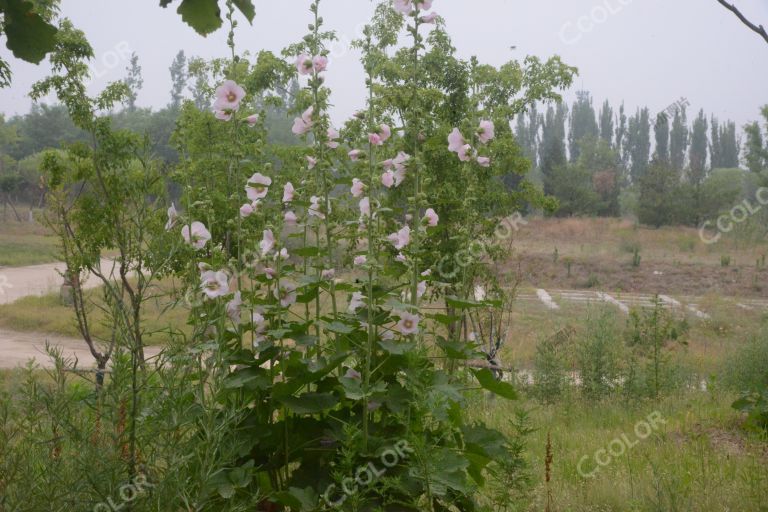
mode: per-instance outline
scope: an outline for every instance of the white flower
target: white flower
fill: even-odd
[[[228,276],[225,272],[221,271],[216,272],[212,271],[207,271],[202,274],[202,282],[201,287],[203,291],[208,298],[213,299],[229,294]]]
[[[211,234],[201,222],[194,222],[189,226],[184,226],[182,229],[182,236],[186,242],[193,246],[194,248],[199,250],[204,248],[207,242],[211,240]]]
[[[247,193],[249,200],[256,201],[267,196],[269,186],[272,184],[272,179],[259,173],[255,173],[248,181],[245,189]]]
[[[279,288],[276,288],[273,293],[275,298],[279,300],[282,307],[288,307],[296,302],[297,298],[296,285],[291,282],[287,281],[281,281]]]
[[[362,217],[370,217],[371,215],[370,201],[368,197],[364,197],[359,203],[359,207],[361,214]]]
[[[167,210],[168,220],[165,226],[166,231],[169,231],[175,226],[178,215],[174,202]]]
[[[321,212],[320,202],[320,198],[316,196],[312,196],[310,199],[311,204],[308,210],[309,215],[317,217],[321,219],[325,219],[325,214]]]
[[[240,291],[236,291],[232,300],[227,303],[226,308],[227,314],[230,319],[236,324],[240,324],[241,314],[241,307],[243,303],[242,300]]]
[[[406,336],[417,333],[419,330],[418,326],[420,318],[418,315],[412,314],[404,311],[402,312],[395,312],[395,315],[399,317],[401,320],[397,323],[396,328],[402,335]]]
[[[362,292],[354,292],[350,300],[348,308],[348,313],[355,313],[359,309],[365,306],[364,298]]]
[[[263,231],[263,238],[260,243],[260,247],[262,256],[265,256],[274,249],[275,245],[275,239],[272,230],[268,229]]]

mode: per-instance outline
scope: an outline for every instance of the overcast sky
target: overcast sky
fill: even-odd
[[[512,58],[560,55],[566,63],[579,67],[579,76],[567,97],[572,99],[574,90],[584,88],[592,92],[597,104],[607,98],[615,105],[624,100],[630,111],[647,104],[655,114],[684,96],[695,110],[702,109],[719,117],[736,121],[740,125],[757,118],[760,105],[768,104],[768,45],[714,0],[434,0],[434,9],[445,18],[460,57],[478,56],[482,62],[499,65]],[[129,51],[138,52],[145,83],[137,104],[159,109],[169,102],[170,78],[168,67],[180,48],[189,56],[218,57],[227,55],[224,29],[203,39],[182,23],[174,8],[161,9],[157,0],[62,0],[62,12],[85,32],[95,50],[93,91],[124,76]],[[368,20],[374,5],[370,0],[324,0],[320,9],[328,27],[337,31],[341,44],[335,48],[327,81],[333,90],[334,118],[338,123],[362,106],[364,99],[363,80],[357,52],[346,49],[346,44],[357,36],[360,27]],[[258,12],[252,27],[243,22],[237,37],[238,48],[255,52],[264,49],[277,52],[305,35],[310,17],[305,0],[254,0]],[[11,89],[0,90],[0,110],[7,114],[24,113],[29,109],[28,87],[48,72],[46,65],[36,66],[11,59],[14,79]],[[733,0],[752,20],[768,26],[768,0]],[[3,47],[0,54],[9,59],[9,52]]]

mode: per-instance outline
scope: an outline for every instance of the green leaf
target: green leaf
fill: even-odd
[[[221,13],[217,0],[183,0],[177,11],[182,17],[183,21],[192,27],[195,31],[204,36],[211,33],[220,28],[222,24]]]
[[[266,370],[259,367],[251,367],[239,370],[226,377],[224,381],[224,387],[228,389],[237,389],[245,387],[252,389],[259,389],[263,390],[268,388],[271,383],[271,380]]]
[[[290,411],[299,414],[316,414],[331,409],[336,405],[338,401],[336,397],[329,393],[306,393],[297,397],[291,396],[284,397],[279,399]]]
[[[4,14],[4,27],[7,38],[7,48],[12,51],[14,56],[29,62],[37,64],[55,47],[57,30],[54,26],[48,23],[38,14],[33,11],[33,4],[23,0],[6,0]]]
[[[308,257],[315,257],[319,255],[320,251],[318,247],[312,246],[307,246],[295,249],[291,251],[294,255],[303,257],[307,258]]]
[[[416,348],[416,344],[411,342],[401,343],[389,340],[383,340],[378,343],[384,350],[391,354],[396,355],[402,355],[408,353]]]
[[[339,334],[349,334],[353,332],[354,328],[348,325],[338,321],[329,322],[321,322],[323,328],[328,331]]]
[[[518,400],[518,395],[514,388],[511,384],[501,381],[497,381],[490,369],[482,369],[480,370],[472,370],[473,373],[482,387],[487,390],[503,398],[510,400]]]
[[[465,299],[461,299],[457,297],[447,297],[445,300],[447,305],[454,308],[459,309],[465,309],[474,308],[487,307],[487,304],[473,301]]]
[[[233,0],[233,4],[237,7],[251,24],[255,16],[255,9],[251,0]]]

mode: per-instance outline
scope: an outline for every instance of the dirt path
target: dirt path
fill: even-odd
[[[77,358],[78,366],[86,368],[94,366],[95,362],[85,342],[80,339],[69,338],[47,333],[21,332],[0,329],[0,368],[12,368],[25,365],[29,359],[34,358],[42,367],[51,367],[52,363],[45,351],[46,342],[61,348],[64,356],[70,358]],[[63,279],[60,275],[65,266],[60,263],[23,267],[0,268],[0,304],[6,304],[28,296],[40,296],[58,292]],[[102,273],[111,274],[112,262],[108,260],[101,260]],[[84,281],[83,286],[88,289],[99,285],[97,278],[91,277]],[[156,355],[160,350],[156,348],[146,348],[147,356]]]

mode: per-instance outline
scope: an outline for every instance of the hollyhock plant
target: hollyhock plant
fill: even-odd
[[[292,211],[286,211],[284,215],[284,221],[286,225],[294,225],[296,224],[298,219],[297,218],[296,214]]]
[[[479,156],[477,158],[477,162],[480,166],[485,167],[490,167],[491,163],[491,159],[489,157]]]
[[[495,136],[495,131],[494,122],[487,120],[481,121],[477,132],[479,141],[483,144],[486,144],[492,140]]]
[[[364,152],[361,150],[353,150],[348,153],[349,158],[353,161],[357,161],[364,156]]]
[[[354,292],[351,297],[349,303],[348,308],[348,312],[355,313],[359,309],[365,306],[364,296],[363,296],[362,292]]]
[[[205,272],[204,272],[201,278],[202,280],[201,288],[206,296],[210,299],[214,299],[229,294],[229,276],[223,271],[219,271],[215,272],[210,270]]]
[[[327,132],[328,141],[326,144],[328,148],[333,149],[337,149],[340,145],[338,141],[340,137],[339,132],[335,129],[331,127]]]
[[[427,24],[435,24],[438,17],[438,14],[435,12],[433,12],[428,14],[421,17],[421,22]]]
[[[354,265],[357,266],[361,266],[367,263],[367,257],[364,255],[359,255],[354,258]]]
[[[265,256],[272,251],[275,247],[276,243],[274,235],[271,229],[263,230],[263,237],[260,243],[260,247],[262,256]]]
[[[395,181],[395,174],[391,170],[387,170],[386,172],[382,174],[381,179],[382,184],[387,188],[391,188],[394,185]]]
[[[365,185],[362,181],[357,178],[353,178],[351,190],[351,194],[355,197],[359,197],[363,194],[365,189]]]
[[[323,56],[315,56],[312,60],[313,69],[316,73],[320,73],[326,71],[329,61],[327,57]]]
[[[188,225],[183,227],[181,232],[183,237],[186,242],[194,247],[194,248],[199,250],[204,248],[207,242],[211,240],[211,234],[201,222],[194,221],[190,226]]]
[[[311,74],[314,68],[313,58],[306,54],[301,54],[303,55],[299,55],[296,61],[296,66],[298,71],[300,75],[306,75]]]
[[[454,128],[452,132],[449,134],[448,139],[449,146],[448,147],[449,151],[456,153],[460,153],[462,149],[466,145],[466,141],[461,133],[458,128]]]
[[[279,300],[282,307],[288,307],[294,304],[297,299],[297,286],[293,283],[289,281],[281,281],[278,287],[273,292],[275,298]]]
[[[323,269],[321,273],[321,278],[326,281],[334,279],[335,275],[335,270],[333,269]]]
[[[295,118],[293,127],[292,128],[292,132],[296,135],[303,135],[307,133],[311,130],[313,126],[314,106],[310,106],[309,108],[302,113],[301,117]]]
[[[283,196],[282,201],[284,203],[291,203],[294,199],[295,191],[294,187],[291,182],[287,182],[284,186]]]
[[[233,299],[229,301],[226,305],[226,309],[227,315],[234,324],[239,324],[241,319],[241,309],[243,304],[242,299],[241,292],[237,290],[234,294]]]
[[[230,111],[220,110],[216,110],[214,113],[215,118],[224,121],[229,121],[232,119],[233,115]]]
[[[410,14],[413,10],[413,4],[412,0],[394,0],[394,8],[399,12],[406,15]]]
[[[359,207],[361,215],[362,218],[370,217],[371,215],[370,201],[368,197],[364,197],[359,203]]]
[[[311,170],[315,168],[318,162],[319,161],[315,158],[311,156],[306,156],[306,158],[308,165],[308,169]]]
[[[474,155],[474,150],[471,145],[465,144],[458,152],[459,159],[463,162],[467,162],[473,159]]]
[[[389,235],[388,239],[397,250],[401,250],[407,246],[410,243],[411,239],[410,240],[411,231],[410,227],[406,225],[398,231]]]
[[[404,336],[412,335],[418,333],[419,329],[419,323],[420,319],[419,315],[403,311],[394,313],[400,319],[396,326],[396,330]]]
[[[252,204],[251,203],[247,203],[243,205],[242,205],[240,209],[240,215],[242,218],[246,218],[253,214],[254,213],[254,209]]]
[[[167,213],[168,220],[165,226],[165,230],[168,231],[172,230],[175,226],[178,218],[178,213],[175,207],[175,203],[171,203],[173,204],[168,208]]]
[[[425,213],[423,221],[430,227],[436,227],[439,221],[439,217],[433,208],[428,208]]]
[[[272,182],[271,178],[265,176],[260,173],[256,173],[250,177],[245,188],[248,199],[252,201],[257,201],[266,197]]]
[[[314,216],[322,220],[326,218],[325,214],[322,211],[320,205],[320,198],[317,196],[312,196],[310,199],[310,206],[308,212],[310,216]]]
[[[259,117],[259,116],[255,114],[247,117],[246,118],[246,123],[250,126],[248,127],[253,127],[258,123]]]
[[[215,92],[215,96],[214,109],[221,111],[227,110],[234,111],[238,109],[241,101],[245,97],[246,93],[243,87],[242,87],[232,80],[226,80],[223,84],[218,87]]]

